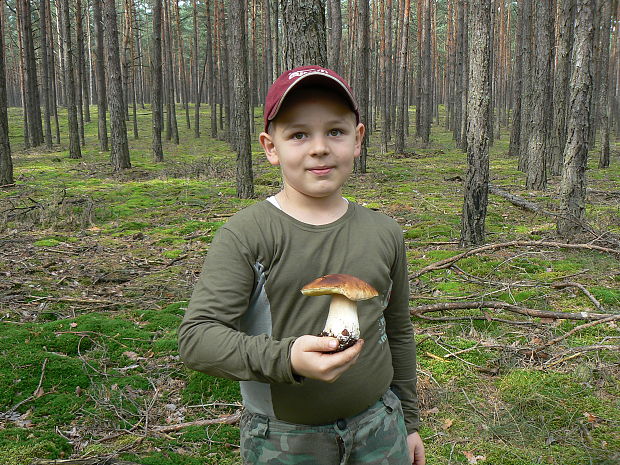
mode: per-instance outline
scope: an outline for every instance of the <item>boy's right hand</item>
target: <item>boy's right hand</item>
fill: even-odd
[[[308,335],[304,335],[295,340],[291,349],[291,361],[292,369],[294,374],[331,383],[335,381],[356,362],[363,346],[364,341],[360,339],[356,344],[340,352],[332,352],[338,347],[338,343],[337,339],[329,337],[319,337]]]

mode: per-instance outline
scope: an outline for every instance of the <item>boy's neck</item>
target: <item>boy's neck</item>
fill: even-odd
[[[282,210],[290,216],[304,223],[314,225],[322,225],[331,223],[337,220],[347,212],[348,208],[348,203],[342,196],[340,190],[327,197],[316,198],[303,195],[291,189],[284,189],[277,194],[275,196]]]

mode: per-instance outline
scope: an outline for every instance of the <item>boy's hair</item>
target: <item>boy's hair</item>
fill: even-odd
[[[264,115],[264,128],[265,132],[269,132],[270,123],[276,116],[280,110],[284,101],[293,89],[299,89],[300,87],[313,86],[325,88],[337,92],[351,108],[356,118],[356,124],[358,124],[360,119],[358,106],[351,88],[345,80],[332,70],[318,66],[312,66],[299,67],[286,71],[279,76],[270,87],[265,100]]]

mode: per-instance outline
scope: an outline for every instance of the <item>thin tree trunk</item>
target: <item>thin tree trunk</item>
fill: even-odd
[[[463,82],[462,85],[462,106],[460,136],[460,148],[465,151],[468,151],[467,144],[468,146],[467,132],[468,110],[469,77],[469,42],[468,35],[470,10],[468,0],[463,0],[464,6],[463,29],[463,72],[461,77]]]
[[[575,35],[575,39],[572,55],[572,70],[570,82],[570,97],[568,109],[567,132],[567,140],[563,154],[564,161],[562,177],[560,188],[560,214],[557,226],[559,234],[566,238],[572,238],[581,231],[585,215],[586,181],[586,174],[589,138],[591,102],[593,87],[593,66],[592,61],[594,36],[593,25],[593,9],[591,0],[576,0]]]
[[[101,7],[101,0],[93,0],[93,20],[96,39],[95,66],[95,71],[97,87],[98,123],[98,138],[100,151],[104,152],[109,150],[108,144],[107,123],[107,116],[106,118],[107,106],[106,77],[104,69],[104,40],[103,25]]]
[[[610,143],[609,102],[608,98],[609,94],[609,53],[611,13],[611,1],[603,1],[601,7],[601,41],[600,62],[601,66],[600,75],[600,99],[599,104],[601,139],[601,150],[598,164],[599,168],[607,168],[610,164]]]
[[[26,99],[25,100],[25,106],[27,115],[28,133],[29,145],[34,146],[41,145],[44,141],[40,104],[40,98],[38,86],[37,71],[33,35],[33,28],[31,18],[30,0],[18,0],[16,3],[18,16],[21,16],[20,25],[21,26],[22,48],[24,59],[24,83]]]
[[[528,159],[526,174],[526,188],[536,190],[542,190],[546,188],[547,181],[546,174],[547,157],[549,144],[549,131],[550,123],[548,117],[552,115],[548,110],[551,105],[551,96],[548,91],[548,85],[551,81],[551,55],[552,41],[550,28],[551,16],[551,0],[541,0],[536,3],[535,9],[534,40],[532,46],[533,57],[532,94],[530,109],[531,118],[531,125],[528,137],[527,153]]]
[[[103,0],[104,30],[105,45],[107,50],[108,86],[108,105],[110,113],[111,139],[111,163],[115,171],[131,167],[127,138],[126,119],[126,109],[124,104],[123,93],[122,74],[119,53],[119,46],[115,0]]]
[[[328,46],[327,50],[329,67],[338,73],[341,73],[341,64],[340,59],[342,35],[342,23],[341,0],[328,0],[329,16],[330,19],[329,23]]]
[[[14,183],[14,178],[13,167],[9,137],[7,106],[7,99],[4,57],[5,50],[4,43],[5,14],[4,7],[4,3],[0,3],[0,186],[10,185]]]
[[[527,151],[529,135],[531,132],[532,79],[532,26],[533,0],[523,0],[523,14],[522,47],[521,51],[522,55],[521,94],[521,117],[519,147],[519,170],[526,172],[527,167],[528,157]]]
[[[464,113],[462,93],[464,92],[462,75],[464,72],[464,10],[465,8],[463,0],[457,0],[457,5],[456,20],[455,69],[454,75],[455,79],[454,86],[454,100],[453,125],[453,138],[456,142],[457,147],[461,145],[461,121]]]
[[[39,13],[40,25],[41,56],[42,86],[42,94],[45,111],[44,117],[45,135],[45,142],[48,149],[52,149],[51,113],[51,97],[50,86],[51,82],[49,74],[48,43],[47,16],[48,0],[41,0]]]
[[[199,66],[198,49],[198,34],[197,7],[196,0],[192,0],[192,14],[193,24],[192,47],[193,62],[192,71],[193,90],[195,99],[194,128],[194,137],[199,138],[200,136],[200,98],[202,89],[199,82],[198,70]]]
[[[551,144],[550,150],[551,156],[551,174],[556,176],[561,174],[563,162],[562,156],[566,139],[566,118],[569,90],[570,66],[570,59],[572,44],[574,13],[574,0],[564,0],[557,3],[558,10],[557,15],[559,20],[557,24],[556,66],[554,75],[553,102]]]
[[[152,149],[153,157],[156,162],[162,162],[164,157],[161,138],[163,105],[162,98],[162,50],[161,46],[162,30],[162,0],[153,0],[152,26],[153,30],[152,37],[152,64],[151,70],[152,90],[151,94],[152,98]]]
[[[75,98],[76,93],[75,90],[73,62],[73,52],[71,36],[69,5],[69,0],[62,0],[63,20],[65,51],[65,59],[66,73],[65,77],[66,87],[66,99],[69,125],[70,157],[76,159],[82,158],[80,144],[79,131],[76,105]]]
[[[76,99],[78,114],[78,123],[81,145],[85,147],[84,132],[84,104],[83,100],[84,70],[84,56],[83,35],[82,12],[81,0],[76,0],[75,16],[76,26],[76,42],[77,52],[75,56],[74,67],[75,65],[77,83],[76,88]]]
[[[433,84],[432,75],[431,36],[431,7],[430,0],[423,0],[424,9],[423,20],[423,45],[422,62],[421,66],[423,70],[422,75],[422,91],[421,102],[422,106],[421,121],[421,136],[422,140],[425,144],[429,144],[432,118],[432,88]]]
[[[178,0],[175,0],[174,7],[175,5],[175,16],[177,28],[177,47],[179,59],[180,75],[180,86],[182,102],[185,110],[186,118],[186,123],[187,129],[191,129],[191,125],[189,109],[189,95],[187,83],[188,81],[186,72],[185,61],[183,55],[184,48],[180,20],[180,15],[178,3]]]
[[[491,89],[490,84],[491,73],[490,64],[491,6],[489,0],[470,0],[471,7],[468,13],[471,30],[471,43],[469,49],[469,69],[470,77],[469,82],[467,119],[468,123],[467,134],[468,141],[467,145],[468,167],[465,183],[464,205],[462,213],[460,246],[476,245],[484,243],[485,237],[485,224],[488,196],[489,168],[489,150],[488,139],[490,128],[488,119]]]
[[[356,94],[360,113],[360,120],[367,124],[369,109],[369,62],[370,58],[369,39],[369,0],[358,0],[359,11],[358,24],[358,31],[356,40],[357,48],[356,58],[357,68],[356,72],[357,78],[357,90]],[[363,138],[361,152],[359,157],[355,159],[355,171],[362,174],[367,172],[367,137]]]
[[[405,112],[408,112],[406,93],[407,51],[408,46],[410,10],[410,0],[405,0],[403,12],[403,23],[399,56],[398,84],[397,89],[397,116],[395,149],[396,153],[400,153],[404,152],[405,144],[405,127],[406,121]]]
[[[249,109],[247,46],[247,40],[245,32],[245,13],[241,2],[229,2],[229,15],[230,25],[227,29],[230,37],[231,50],[236,59],[232,61],[234,108],[234,131],[235,145],[237,152],[237,172],[236,176],[237,194],[238,198],[251,198],[254,194],[252,166],[251,136],[250,132]]]
[[[47,30],[50,32],[49,37],[49,61],[50,81],[51,83],[50,88],[52,93],[51,98],[52,109],[54,117],[55,127],[56,143],[60,145],[60,131],[58,115],[57,83],[56,76],[54,52],[54,43],[52,30],[51,13],[51,9],[49,3],[46,11],[47,15],[46,21],[47,23]]]
[[[309,65],[327,66],[326,32],[325,23],[325,9],[324,0],[282,0],[282,23],[284,27],[283,56],[286,69],[290,69],[298,66]]]
[[[210,0],[206,0],[205,4],[206,20],[206,35],[207,33],[206,47],[207,73],[209,78],[208,85],[208,93],[211,116],[211,137],[215,139],[217,138],[217,108],[216,89],[217,77],[216,66],[214,58],[216,48],[212,43],[211,39],[213,32],[211,23]]]

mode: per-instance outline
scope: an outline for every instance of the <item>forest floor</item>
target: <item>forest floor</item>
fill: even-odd
[[[21,112],[12,108],[9,117],[17,185],[0,191],[0,464],[27,465],[43,459],[82,459],[84,465],[105,463],[94,459],[119,459],[145,465],[239,464],[238,429],[234,421],[241,401],[237,383],[192,372],[178,360],[177,329],[213,234],[234,212],[279,190],[279,172],[267,163],[257,143],[253,144],[256,200],[240,200],[235,197],[235,157],[225,142],[208,138],[208,128],[198,140],[185,126],[182,110],[178,109],[181,144],[164,143],[166,162],[153,164],[150,154],[150,111],[139,111],[140,139],[129,139],[133,169],[113,173],[106,154],[97,151],[95,107],[80,160],[69,159],[67,151],[21,150]],[[496,195],[490,195],[487,219],[487,244],[499,244],[433,270],[425,267],[464,252],[458,246],[466,156],[454,146],[450,133],[436,126],[428,147],[410,138],[406,154],[382,153],[371,143],[367,174],[353,176],[343,192],[350,199],[390,215],[401,224],[406,237],[411,278],[411,304],[418,351],[422,430],[429,464],[572,465],[620,463],[620,333],[616,319],[584,327],[588,321],[527,312],[531,311],[620,315],[620,142],[613,144],[611,169],[597,169],[598,148],[592,149],[588,172],[587,233],[572,242],[583,246],[568,248],[556,235],[553,215],[529,212]],[[545,192],[526,191],[515,159],[507,156],[508,135],[505,128],[491,152],[491,183],[552,212],[558,209],[559,178],[551,178]],[[428,304],[440,304],[434,313],[425,313]],[[208,126],[208,109],[203,110],[203,128]],[[472,302],[469,309],[458,308],[461,302]]]

